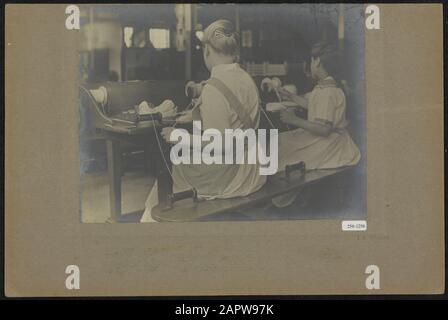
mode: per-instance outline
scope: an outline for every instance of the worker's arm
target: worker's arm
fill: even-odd
[[[320,136],[325,137],[329,136],[332,128],[331,123],[327,123],[313,122],[306,120],[300,118],[295,115],[293,109],[287,109],[289,110],[282,111],[280,115],[280,119],[285,123],[296,126],[296,127],[301,128],[310,132],[313,134]]]

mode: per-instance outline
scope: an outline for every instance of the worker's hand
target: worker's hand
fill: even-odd
[[[297,117],[295,114],[294,110],[293,108],[289,108],[285,110],[280,112],[280,120],[285,123],[288,124],[295,125],[295,124]]]
[[[188,97],[193,98],[197,98],[201,95],[202,91],[203,88],[206,83],[206,81],[202,81],[198,83],[193,82],[195,81],[190,81],[186,84],[185,91],[185,95]]]
[[[164,140],[169,143],[175,144],[178,141],[172,141],[170,140],[170,136],[173,130],[175,130],[175,128],[173,127],[166,127],[162,129],[161,134]]]

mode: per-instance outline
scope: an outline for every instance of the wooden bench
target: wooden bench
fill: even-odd
[[[272,198],[301,188],[322,181],[327,178],[341,174],[352,168],[350,167],[346,167],[335,169],[324,169],[294,172],[290,174],[288,179],[285,172],[280,172],[273,176],[269,177],[267,182],[259,191],[247,196],[228,199],[224,199],[193,201],[193,198],[179,200],[173,203],[171,207],[167,209],[163,204],[156,206],[152,211],[152,216],[154,220],[161,222],[185,222],[198,220],[211,215],[222,213],[239,211],[244,213],[244,209],[263,202],[271,201]]]

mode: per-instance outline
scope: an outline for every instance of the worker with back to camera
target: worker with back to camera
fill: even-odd
[[[231,22],[224,20],[219,20],[206,27],[202,41],[204,63],[210,72],[210,79],[204,83],[200,96],[200,102],[194,112],[189,113],[186,117],[201,121],[201,126],[204,131],[208,129],[216,129],[224,136],[224,129],[258,129],[260,117],[260,108],[257,88],[253,80],[248,73],[241,68],[238,63],[239,55],[239,36]],[[248,195],[260,189],[266,181],[266,176],[259,174],[259,163],[255,164],[180,164],[172,166],[173,192],[180,192],[194,188],[197,192],[199,198],[206,199],[229,198]],[[158,203],[158,184],[156,180],[146,201],[146,208],[140,222],[153,222],[151,212]],[[174,127],[170,127],[162,129],[162,136],[169,143],[176,143],[169,140]],[[243,120],[241,114],[245,115]]]

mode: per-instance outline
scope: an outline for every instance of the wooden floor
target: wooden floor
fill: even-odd
[[[91,223],[102,223],[106,222],[110,215],[109,202],[109,192],[108,177],[106,172],[97,172],[95,173],[86,174],[81,177],[81,216],[82,222]],[[126,172],[122,178],[122,206],[124,214],[122,218],[123,222],[136,222],[140,220],[138,216],[144,208],[145,201],[154,182],[154,180],[142,171],[135,171],[133,172]]]

